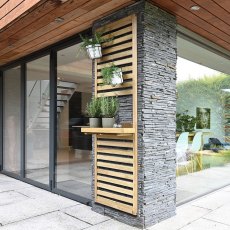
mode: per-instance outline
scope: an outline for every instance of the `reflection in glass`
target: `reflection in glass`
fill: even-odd
[[[92,147],[92,141],[91,136],[85,135],[81,132],[81,126],[85,126],[88,125],[88,120],[85,115],[85,111],[86,105],[91,98],[91,84],[92,80],[91,76],[92,64],[86,55],[82,53],[78,55],[80,44],[78,44],[60,51],[57,54],[58,67],[57,68],[58,73],[57,86],[57,143],[58,143],[56,168],[57,188],[89,199],[91,198],[91,172],[90,155]]]
[[[26,93],[27,97],[26,118],[26,177],[45,184],[49,184],[49,117],[49,100],[50,96],[49,87],[49,56],[45,56],[45,57],[38,59],[27,64],[27,70]]]
[[[181,58],[179,58],[180,65],[178,65],[178,68],[184,68],[185,65],[187,70],[183,69],[183,75],[178,74],[177,83],[177,117],[176,121],[177,129],[177,144],[176,148],[177,158],[177,202],[183,202],[224,186],[230,183],[229,173],[230,175],[230,76],[213,70]],[[194,73],[194,68],[197,73]]]
[[[3,166],[4,170],[15,173],[19,174],[20,170],[21,143],[21,126],[20,128],[21,120],[21,90],[20,67],[15,67],[17,68],[10,69],[4,72],[3,87],[4,91],[3,92],[3,147]]]

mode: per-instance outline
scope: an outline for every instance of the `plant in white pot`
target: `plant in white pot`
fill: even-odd
[[[110,85],[115,86],[123,83],[122,69],[118,67],[113,64],[110,66],[105,67],[101,70],[101,74],[103,78],[103,84],[106,85]]]
[[[89,119],[90,127],[101,127],[102,123],[101,116],[101,100],[102,99],[98,98],[93,97],[91,101],[88,104],[87,102],[86,111],[87,115],[88,113]]]
[[[117,99],[118,98],[112,97],[104,97],[101,99],[101,103],[102,121],[102,127],[105,128],[112,128],[114,126],[115,122],[115,117],[118,111],[119,107],[119,103]]]
[[[82,48],[86,49],[86,50],[88,54],[90,59],[95,59],[100,58],[102,57],[102,53],[101,44],[104,42],[110,41],[112,39],[106,39],[102,37],[103,31],[97,31],[99,32],[95,32],[94,36],[92,38],[84,37],[81,34],[80,36],[83,42],[81,46]]]

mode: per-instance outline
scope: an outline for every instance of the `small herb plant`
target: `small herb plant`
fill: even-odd
[[[105,97],[101,99],[101,107],[102,117],[107,118],[111,118],[115,117],[118,111],[119,107],[119,103],[117,99],[118,98],[112,97]]]
[[[82,43],[81,47],[84,48],[88,48],[86,47],[90,45],[94,46],[100,44],[104,42],[111,41],[111,39],[108,39],[102,38],[103,31],[97,31],[99,32],[95,32],[94,36],[92,38],[84,37],[80,34],[80,37],[83,43]]]
[[[87,104],[86,108],[86,112],[90,118],[100,118],[101,116],[101,98],[97,98],[93,97],[91,101],[89,101],[91,102]]]
[[[103,84],[106,85],[110,85],[112,84],[112,80],[114,72],[118,72],[121,71],[121,68],[118,67],[113,64],[111,66],[105,67],[101,70],[101,74],[103,78]]]

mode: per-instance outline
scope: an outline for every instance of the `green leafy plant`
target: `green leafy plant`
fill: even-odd
[[[185,111],[185,112],[181,114],[182,113],[177,113],[176,116],[176,131],[179,132],[183,132],[185,131],[190,132],[194,131],[195,125],[197,120],[196,117],[186,114],[188,113],[188,110]]]
[[[106,39],[102,37],[103,33],[103,29],[102,31],[99,31],[95,32],[94,36],[92,38],[84,37],[80,34],[80,37],[83,43],[82,43],[81,47],[84,48],[85,48],[90,45],[94,46],[98,44],[102,44],[100,43],[111,41],[111,38],[106,38]]]
[[[116,113],[117,114],[119,107],[119,103],[117,99],[118,98],[112,97],[103,97],[101,100],[101,107],[102,117],[107,118],[111,118],[115,117]]]
[[[97,118],[101,117],[102,113],[101,115],[101,98],[97,98],[93,97],[91,101],[88,103],[87,104],[86,109],[86,113],[87,113],[89,117],[93,118]]]
[[[113,73],[119,71],[120,69],[120,68],[116,66],[113,63],[111,66],[105,67],[101,70],[101,74],[103,78],[103,83],[104,85],[108,85],[112,84]]]

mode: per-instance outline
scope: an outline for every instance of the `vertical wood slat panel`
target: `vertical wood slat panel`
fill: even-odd
[[[137,29],[136,16],[132,15],[107,25],[103,29],[105,33],[104,37],[109,38],[115,36],[113,40],[102,45],[103,49],[102,48],[103,57],[95,61],[95,97],[110,96],[125,96],[130,95],[132,96],[133,122],[133,128],[135,129],[135,133],[125,137],[120,137],[115,134],[110,135],[102,134],[95,134],[94,142],[95,156],[95,202],[96,202],[133,215],[137,215],[137,191],[138,187],[137,176],[138,171],[137,160]],[[116,87],[106,86],[99,85],[103,82],[100,70],[104,67],[111,65],[113,63],[121,68],[124,76],[124,83]]]

